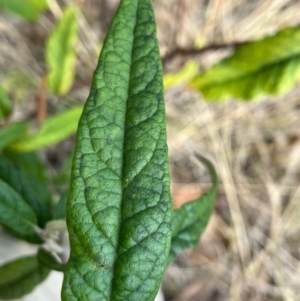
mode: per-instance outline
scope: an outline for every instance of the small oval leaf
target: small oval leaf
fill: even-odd
[[[78,39],[78,29],[76,15],[76,10],[78,7],[70,5],[65,10],[61,18],[48,39],[46,47],[46,61],[48,65],[49,71],[47,78],[48,90],[55,94],[62,95],[67,93],[73,84],[75,73],[76,54],[74,47]]]
[[[214,207],[218,184],[216,172],[211,162],[203,157],[198,155],[196,156],[208,169],[212,178],[213,185],[209,191],[195,200],[185,204],[175,211],[174,209],[173,220],[171,248],[168,261],[172,262],[176,255],[186,249],[194,248],[198,243],[200,237],[206,227]]]

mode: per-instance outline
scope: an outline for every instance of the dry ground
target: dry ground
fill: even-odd
[[[180,255],[168,269],[164,279],[163,286],[167,300],[180,301],[247,301],[300,301],[300,202],[300,87],[296,87],[282,97],[266,97],[250,103],[239,102],[233,99],[225,103],[208,103],[197,93],[189,90],[183,85],[168,89],[165,94],[168,123],[168,142],[173,181],[173,192],[176,205],[194,198],[209,186],[210,180],[204,169],[195,162],[192,155],[196,150],[214,162],[220,182],[216,207],[207,230],[197,248]],[[189,48],[218,44],[227,44],[260,38],[276,32],[281,28],[299,23],[300,18],[300,1],[278,0],[154,0],[158,28],[158,34],[162,57],[177,46]],[[43,45],[48,32],[55,20],[50,14],[43,17],[38,25],[26,25],[12,17],[0,16],[0,79],[5,80],[8,71],[19,69],[38,81],[45,71],[43,60]],[[97,41],[102,41],[118,1],[83,0],[86,15],[80,19],[81,41],[78,45],[79,56],[77,79],[72,93],[62,100],[49,98],[48,113],[59,111],[76,103],[84,101],[88,92],[90,78],[96,62],[99,46]],[[32,92],[15,91],[15,96],[19,101],[13,118],[18,119],[31,118],[35,110],[34,98],[36,87],[32,82]],[[231,51],[227,49],[210,51],[192,58],[199,62],[200,69],[208,67]],[[186,59],[179,55],[165,64],[166,70],[179,70]],[[60,13],[56,0],[48,0],[56,18]],[[61,162],[65,158],[56,148],[52,150]]]

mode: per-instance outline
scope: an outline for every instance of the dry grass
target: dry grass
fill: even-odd
[[[179,256],[166,273],[163,285],[168,300],[181,301],[227,301],[249,300],[254,301],[294,301],[300,298],[300,255],[299,251],[300,213],[299,199],[300,195],[300,87],[296,88],[283,97],[269,97],[250,103],[232,101],[224,103],[206,103],[199,94],[186,90],[184,86],[166,90],[166,106],[168,121],[168,141],[176,201],[181,203],[194,197],[200,191],[198,183],[209,184],[210,178],[191,158],[194,151],[198,151],[213,161],[219,175],[220,187],[214,215],[198,247]],[[227,0],[154,0],[158,26],[158,33],[162,56],[176,46],[189,47],[256,39],[275,32],[279,29],[299,22],[300,1],[282,0]],[[68,98],[69,104],[78,101],[84,101],[89,87],[80,82],[88,81],[97,60],[98,38],[103,37],[118,1],[101,1],[103,10],[98,8],[98,0],[85,0],[84,5],[87,17],[80,16],[81,42],[78,46],[80,61],[78,65],[78,80],[76,88]],[[8,60],[11,66],[17,66],[26,74],[39,78],[43,73],[42,57],[35,56],[40,51],[20,28],[20,23],[2,18],[0,23],[1,47],[1,79],[5,79]],[[211,51],[197,58],[201,68],[207,68],[225,55],[224,51]],[[46,36],[49,26],[56,21],[52,17],[46,16],[40,21],[41,40]],[[168,70],[180,68],[184,60],[178,58],[167,65]],[[56,0],[49,0],[55,17],[60,15]],[[29,117],[35,106],[26,106],[25,115]],[[51,99],[50,106],[59,107],[56,99]],[[23,117],[19,110],[16,119]]]
[[[168,121],[169,145],[174,181],[189,183],[181,186],[187,193],[185,201],[194,197],[195,183],[206,183],[210,180],[201,178],[200,169],[191,160],[193,152],[198,151],[213,160],[219,175],[220,187],[214,215],[196,250],[183,253],[168,270],[164,282],[164,286],[168,300],[185,301],[199,300],[203,301],[246,300],[256,301],[277,300],[298,300],[300,295],[299,233],[300,225],[298,221],[300,217],[299,201],[300,197],[300,132],[299,123],[300,89],[296,88],[283,97],[267,97],[251,103],[244,103],[233,101],[220,104],[205,102],[199,95],[187,90],[182,86],[166,91],[166,98]],[[300,9],[300,1],[195,1],[174,1],[183,3],[179,15],[166,23],[176,25],[175,18],[181,22],[179,35],[172,42],[184,47],[191,47],[197,39],[205,46],[215,43],[229,43],[260,38],[279,29],[299,22],[296,12]],[[217,61],[224,55],[224,51],[214,51],[197,58],[201,67],[206,68]],[[158,17],[164,20],[162,7]],[[173,64],[182,64],[182,60],[175,60]],[[164,13],[171,18],[169,10]],[[164,28],[160,27],[162,37]],[[184,201],[181,195],[180,202]]]

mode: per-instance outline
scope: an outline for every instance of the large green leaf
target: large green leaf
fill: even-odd
[[[49,273],[50,269],[41,264],[36,256],[28,256],[10,262],[0,267],[0,296],[1,300],[9,300],[13,299],[20,298],[26,294],[30,293],[36,286],[45,280]]]
[[[157,292],[166,266],[170,246],[172,210],[169,187],[169,174],[166,139],[164,102],[163,95],[162,70],[157,41],[154,15],[150,0],[122,0],[108,32],[93,79],[92,87],[79,124],[71,178],[71,189],[67,207],[67,222],[70,236],[71,252],[64,279],[62,295],[62,300],[122,300],[153,301]]]
[[[37,220],[34,212],[27,204],[17,192],[15,191],[7,184],[0,179],[0,224],[2,225],[16,236],[20,238],[28,241],[34,243],[41,243],[41,239],[37,235],[35,231],[35,227],[37,224]],[[1,280],[1,274],[0,276],[0,282]]]
[[[0,129],[0,149],[2,149],[4,148],[25,134],[29,127],[29,123],[25,122],[21,123],[14,123],[2,129]]]
[[[190,248],[194,248],[198,243],[199,239],[205,228],[208,222],[214,207],[215,199],[217,191],[217,176],[213,166],[208,160],[201,156],[196,156],[208,169],[211,175],[213,181],[212,188],[205,194],[193,201],[187,203],[178,209],[174,211],[173,218],[172,237],[171,248],[169,256],[169,263],[174,259],[176,255],[186,249]]]
[[[36,21],[38,18],[41,12],[42,12],[48,8],[47,0],[0,0],[0,7],[9,12],[17,15],[23,18],[24,19],[31,21]]]
[[[48,89],[54,94],[63,95],[67,93],[73,84],[75,73],[76,53],[74,47],[78,38],[78,28],[75,14],[76,6],[70,6],[65,9],[62,17],[57,25],[54,29],[49,38],[46,47],[46,61],[48,65],[49,71],[47,78]]]
[[[51,198],[50,194],[47,189],[42,183],[35,179],[29,176],[21,170],[14,166],[14,164],[4,157],[0,155],[0,179],[5,182],[21,195],[25,202],[33,209],[35,213],[40,227],[43,227],[48,220],[50,220],[50,211],[49,209]]]
[[[39,149],[48,146],[55,144],[65,139],[76,132],[77,127],[79,118],[82,112],[82,107],[75,107],[60,114],[51,117],[44,121],[41,127],[37,132],[33,134],[29,134],[25,136],[20,140],[10,145],[10,149],[15,151],[22,152],[27,152]]]
[[[7,117],[10,113],[12,108],[12,105],[10,100],[4,89],[0,86],[0,119]]]
[[[190,86],[199,90],[208,99],[222,100],[231,97],[246,99],[251,99],[266,94],[282,94],[289,90],[300,78],[300,26],[287,28],[270,37],[257,41],[242,45],[238,48],[232,56],[223,60],[204,73],[197,76],[192,80]]]

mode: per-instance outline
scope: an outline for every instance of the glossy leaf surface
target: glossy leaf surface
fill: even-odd
[[[294,84],[300,80],[300,26],[284,29],[273,36],[267,37],[261,40],[246,44],[240,46],[232,56],[223,60],[204,73],[197,76],[192,80],[190,86],[197,89],[208,99],[222,100],[233,97],[249,100],[262,95],[271,94],[282,94],[288,91]]]
[[[0,300],[9,300],[13,299],[20,298],[26,294],[30,293],[36,286],[45,280],[48,275],[50,271],[48,268],[40,264],[38,260],[37,256],[28,256],[10,262],[0,267]]]
[[[8,12],[15,14],[22,18],[26,20],[32,21],[36,21],[38,18],[41,12],[42,12],[48,8],[47,0],[0,0],[0,8],[2,8]]]
[[[41,243],[42,241],[38,236],[35,231],[35,227],[37,224],[37,220],[34,212],[16,191],[15,191],[7,184],[0,179],[0,224],[2,225],[16,236],[20,238],[28,241],[34,243]]]
[[[75,71],[76,53],[74,47],[78,39],[78,28],[75,14],[76,6],[68,6],[64,12],[63,15],[51,34],[46,45],[46,61],[48,65],[49,71],[47,78],[48,90],[55,94],[62,95],[67,94],[73,83],[75,75]]]
[[[162,75],[162,70],[156,36],[155,20],[150,0],[123,0],[112,22],[102,49],[98,66],[94,74],[91,91],[80,120],[74,157],[71,182],[71,189],[67,207],[67,221],[70,237],[71,253],[65,274],[62,295],[62,300],[122,300],[153,301],[159,288],[166,265],[169,252],[171,233],[171,202],[166,138]]]
[[[82,112],[82,107],[75,107],[55,116],[50,117],[46,120],[44,122],[41,127],[37,132],[33,134],[29,134],[18,141],[9,146],[11,150],[22,152],[27,152],[39,149],[48,146],[55,144],[65,139],[76,132],[77,127],[79,118]]]
[[[51,219],[49,207],[51,201],[49,192],[45,186],[37,180],[30,177],[25,173],[14,166],[14,164],[4,157],[0,155],[0,179],[5,182],[14,189],[33,210],[37,218],[38,224],[41,227],[43,227],[47,221]]]
[[[212,188],[205,194],[193,201],[187,203],[178,209],[174,211],[173,218],[172,237],[171,248],[169,256],[169,264],[174,259],[176,255],[186,249],[190,249],[196,247],[197,244],[201,235],[205,229],[213,210],[217,189],[217,176],[213,166],[210,161],[200,156],[196,156],[208,169],[212,178]]]

